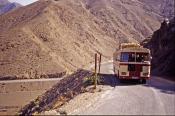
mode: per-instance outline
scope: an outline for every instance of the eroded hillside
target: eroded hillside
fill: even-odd
[[[114,51],[121,42],[136,42],[141,41],[148,36],[159,27],[159,23],[157,20],[158,16],[145,9],[143,4],[137,1],[115,0],[66,0],[43,0],[15,10],[1,16],[0,17],[0,76],[18,75],[18,79],[22,77],[31,78],[36,78],[35,75],[50,74],[58,73],[64,71],[71,72],[77,70],[75,69],[83,68],[93,62],[94,53],[97,51],[103,54],[103,59],[110,59]]]
[[[172,19],[175,15],[175,4],[174,0],[138,0],[141,2],[145,4],[150,6],[150,8],[148,10],[152,11],[150,12],[155,12],[157,14],[161,15],[162,17]]]

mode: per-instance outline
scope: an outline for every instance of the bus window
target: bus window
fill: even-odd
[[[121,53],[121,62],[141,62],[150,61],[150,58],[148,53],[135,53],[137,54],[133,53]]]
[[[135,53],[129,53],[129,62],[135,62]]]
[[[135,53],[121,53],[121,61],[124,62],[135,62]]]
[[[144,57],[144,61],[150,61],[150,58],[148,54],[145,54]]]
[[[129,56],[129,54],[127,53],[121,53],[121,61],[124,62],[128,62]]]
[[[140,62],[149,61],[150,59],[149,58],[149,54],[145,53],[136,53],[136,62]]]
[[[143,58],[143,56],[141,54],[137,53],[136,56],[136,62],[142,62]]]

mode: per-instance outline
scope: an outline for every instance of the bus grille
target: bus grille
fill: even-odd
[[[128,71],[135,72],[135,71],[138,72],[142,72],[142,65],[136,64],[129,64],[128,67]]]

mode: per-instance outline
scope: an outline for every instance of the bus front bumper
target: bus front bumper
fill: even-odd
[[[151,78],[149,77],[144,77],[132,76],[133,77],[129,76],[119,76],[119,79],[147,79],[147,80]]]

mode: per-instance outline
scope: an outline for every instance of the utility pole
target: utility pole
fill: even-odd
[[[94,89],[96,89],[97,85],[97,63],[99,65],[98,68],[98,74],[100,74],[101,62],[101,58],[102,54],[101,53],[95,53],[95,70],[94,83]],[[97,60],[97,55],[99,54],[100,55],[99,59],[99,63]]]
[[[97,83],[97,52],[95,55],[95,70],[94,83],[94,89],[96,89]]]
[[[99,67],[98,74],[100,74],[101,64],[101,56],[102,56],[100,52],[99,55],[100,53],[99,63]]]

